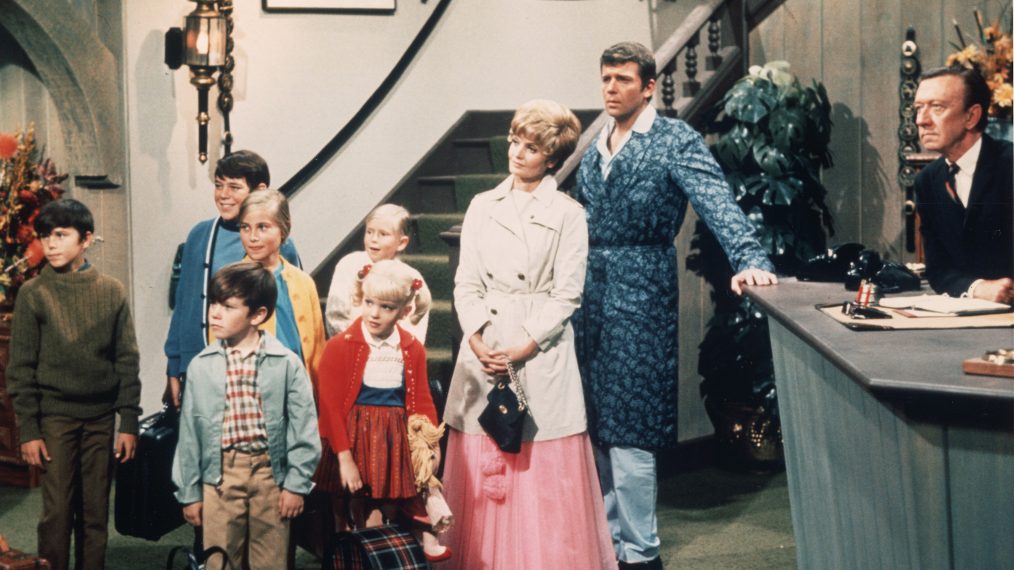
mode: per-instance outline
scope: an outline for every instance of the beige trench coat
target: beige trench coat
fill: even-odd
[[[484,434],[477,418],[486,404],[486,395],[493,385],[493,378],[484,372],[467,339],[482,328],[484,341],[493,349],[517,346],[531,337],[540,347],[533,357],[517,369],[528,397],[530,413],[524,432],[525,441],[547,440],[586,432],[586,415],[570,317],[580,305],[584,283],[588,245],[587,226],[583,207],[556,188],[555,179],[547,175],[536,189],[521,219],[509,192],[514,178],[510,176],[494,189],[477,195],[468,207],[462,227],[460,261],[455,277],[454,300],[463,335],[443,417],[451,427],[468,434]]]

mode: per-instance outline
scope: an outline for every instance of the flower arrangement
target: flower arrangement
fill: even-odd
[[[958,50],[947,58],[947,65],[961,65],[967,67],[976,66],[985,78],[993,94],[989,116],[1010,120],[1014,103],[1014,87],[1012,87],[1012,63],[1014,59],[1012,52],[1012,37],[1002,31],[999,20],[988,27],[984,27],[981,13],[976,9],[975,16],[981,44],[967,43],[956,20],[953,24],[960,44],[951,44]]]
[[[44,258],[43,247],[34,230],[33,222],[44,205],[60,197],[65,190],[60,184],[68,175],[58,174],[52,159],[41,159],[41,152],[35,145],[34,125],[30,124],[26,130],[17,130],[14,134],[0,133],[0,263],[3,269],[0,273],[0,306],[12,306],[18,288],[28,279],[36,275]]]

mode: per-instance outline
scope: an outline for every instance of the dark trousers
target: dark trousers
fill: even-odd
[[[115,413],[111,413],[96,419],[84,420],[59,416],[44,416],[41,420],[41,432],[51,460],[46,464],[42,479],[42,512],[38,527],[38,543],[40,555],[50,561],[54,570],[67,570],[70,566],[69,546],[72,530],[75,538],[75,567],[79,570],[100,570],[104,568],[107,542],[110,481]]]

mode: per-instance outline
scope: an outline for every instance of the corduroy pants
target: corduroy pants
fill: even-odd
[[[83,420],[61,416],[43,416],[40,423],[43,438],[51,460],[46,464],[42,477],[42,511],[38,527],[38,546],[40,556],[49,560],[54,570],[67,570],[70,566],[69,548],[72,530],[74,534],[76,567],[83,570],[99,570],[104,569],[107,543],[110,482],[113,454],[113,441],[115,414],[111,412],[97,419]]]

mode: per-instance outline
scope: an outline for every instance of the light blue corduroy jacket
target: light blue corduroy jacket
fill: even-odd
[[[301,359],[268,333],[264,333],[264,342],[257,358],[257,383],[261,394],[274,481],[290,492],[306,495],[314,487],[311,480],[321,456],[321,445],[311,385]],[[226,373],[226,352],[220,342],[208,346],[191,361],[187,371],[187,383],[181,409],[179,437],[173,463],[172,476],[178,501],[184,505],[203,500],[203,484],[219,485],[222,479],[222,428],[225,405]]]

